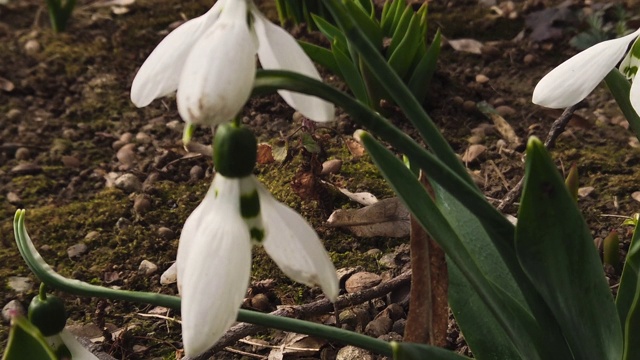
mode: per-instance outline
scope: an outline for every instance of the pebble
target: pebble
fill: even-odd
[[[133,206],[134,210],[137,214],[143,214],[147,212],[151,207],[151,201],[148,196],[141,194],[140,194],[135,197]]]
[[[345,288],[348,293],[355,293],[363,290],[368,289],[379,284],[382,280],[380,276],[374,273],[366,272],[360,272],[351,276],[345,283]]]
[[[394,332],[401,335],[404,335],[404,333],[406,325],[406,319],[398,319],[398,320],[394,322],[392,328],[392,332]]]
[[[268,298],[265,294],[261,293],[260,293],[252,297],[250,302],[251,306],[252,307],[259,311],[264,312],[270,312],[272,308],[272,307]]]
[[[143,274],[147,276],[149,276],[153,274],[158,270],[158,266],[155,264],[145,259],[141,261],[140,266],[139,264],[138,272]]]
[[[24,147],[21,147],[16,150],[15,157],[18,160],[25,161],[23,160],[28,160],[31,156],[29,149]]]
[[[117,178],[114,183],[115,187],[121,190],[126,193],[130,193],[139,192],[142,190],[142,184],[138,178],[134,175],[129,173],[125,173]]]
[[[128,143],[124,145],[117,151],[116,156],[119,162],[126,166],[131,166],[136,161],[136,157],[135,150],[136,144]]]
[[[175,237],[175,232],[169,228],[165,227],[160,227],[158,230],[158,234],[162,239],[167,240],[173,240]]]
[[[72,156],[62,156],[61,159],[65,167],[70,168],[78,168],[82,165],[81,164],[80,160],[76,157]]]
[[[516,110],[509,106],[505,105],[502,105],[495,108],[496,112],[503,117],[506,117],[513,116],[516,114]]]
[[[490,79],[486,75],[482,74],[478,74],[477,76],[476,74],[475,81],[478,83],[482,84],[487,83]]]
[[[6,322],[10,322],[12,318],[17,315],[26,315],[26,311],[23,305],[19,301],[14,299],[9,302],[3,307],[2,312],[2,317]]]
[[[79,257],[84,254],[88,251],[88,247],[86,244],[82,243],[78,243],[69,247],[67,250],[67,253],[70,259],[74,259]]]
[[[22,200],[21,199],[15,192],[9,192],[6,197],[7,201],[11,204],[13,205],[17,205],[21,203]]]
[[[25,175],[33,175],[38,174],[42,172],[42,168],[38,165],[31,163],[23,163],[17,165],[10,170],[10,173],[14,175],[20,176]]]
[[[336,356],[336,360],[374,360],[372,354],[365,350],[354,346],[348,346],[341,348],[338,352]]]
[[[172,284],[177,282],[177,267],[176,263],[173,263],[161,276],[160,280],[160,284],[163,285],[167,285]]]
[[[183,128],[184,128],[184,124],[182,121],[178,120],[174,120],[167,123],[166,126],[168,128],[171,130],[178,132],[182,132]]]
[[[142,132],[138,132],[135,137],[135,138],[138,143],[147,144],[151,142],[152,140],[151,136],[146,133]]]
[[[31,279],[27,277],[12,276],[8,278],[8,284],[9,288],[10,288],[18,293],[24,293],[28,291],[33,287],[33,283]]]
[[[192,181],[197,181],[203,178],[204,176],[204,170],[201,166],[197,165],[194,165],[190,170],[189,174]]]
[[[324,162],[322,165],[321,175],[335,174],[340,172],[343,161],[339,159],[332,159]]]
[[[121,230],[127,229],[131,224],[131,221],[125,218],[122,217],[117,220],[116,225],[115,224],[116,229]]]
[[[382,316],[375,319],[368,324],[365,329],[365,334],[369,335],[376,338],[387,333],[392,330],[393,322],[390,318],[385,316]]]
[[[535,55],[531,54],[528,54],[524,56],[523,61],[525,65],[529,65],[533,63],[536,59]]]
[[[98,238],[100,234],[99,232],[94,230],[95,231],[91,231],[85,235],[84,240],[88,242],[90,242]]]
[[[41,47],[38,41],[34,39],[31,39],[26,42],[24,46],[25,53],[30,56],[32,56],[40,52],[41,48]]]
[[[365,252],[365,256],[366,255],[373,257],[377,257],[381,255],[382,254],[382,250],[375,248],[373,248]]]
[[[476,102],[469,100],[467,100],[463,102],[463,110],[467,112],[472,113],[477,111]]]
[[[14,120],[18,118],[22,115],[22,111],[21,111],[18,109],[10,109],[6,114],[7,119],[10,120]]]
[[[129,132],[126,132],[120,135],[119,140],[125,143],[130,143],[133,139],[133,134]]]

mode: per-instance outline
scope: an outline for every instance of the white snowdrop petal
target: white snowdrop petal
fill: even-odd
[[[261,206],[261,212],[266,230],[266,235],[263,245],[264,249],[286,275],[295,281],[311,286],[319,285],[327,297],[332,301],[336,300],[339,290],[339,286],[335,268],[328,254],[315,231],[298,213],[274,199],[272,195],[256,180]]]
[[[640,78],[636,76],[634,80],[632,82],[630,92],[630,101],[633,108],[636,112],[636,113],[640,115]]]
[[[219,0],[206,14],[188,21],[177,28],[162,40],[145,61],[134,78],[131,89],[131,100],[138,107],[148,106],[154,99],[168,95],[176,91],[184,64],[193,46],[201,35],[217,20],[225,0]]]
[[[294,38],[287,32],[280,27],[273,24],[267,19],[253,6],[252,11],[255,20],[254,25],[259,41],[258,55],[261,66],[265,69],[281,69],[299,73],[318,80],[322,80],[315,66]],[[284,90],[277,91],[287,103],[308,118],[315,121],[324,122],[334,120],[335,112],[333,104],[316,97]]]
[[[533,93],[532,103],[552,108],[561,108],[568,107],[577,103],[586,97],[604,78],[615,66],[625,54],[629,43],[640,34],[640,29],[629,35],[616,39],[605,41],[595,45],[577,54],[554,69],[539,81]]]
[[[183,120],[189,123],[211,126],[231,120],[239,112],[250,96],[255,75],[256,67],[255,56],[257,49],[255,39],[252,35],[246,21],[247,11],[246,2],[234,0],[226,3],[224,10],[215,24],[202,35],[191,51],[185,63],[178,86],[177,99],[178,110]]]
[[[235,321],[240,306],[245,295],[250,275],[251,263],[251,245],[249,232],[240,215],[239,208],[239,187],[237,181],[217,175],[214,184],[217,196],[213,206],[207,208],[205,214],[199,217],[200,222],[196,224],[187,220],[185,227],[189,226],[194,228],[182,234],[178,251],[178,281],[180,285],[182,302],[181,311],[183,339],[186,356],[194,357],[202,353],[212,346]],[[189,239],[186,253],[182,245],[190,234],[195,234],[195,238]]]
[[[62,340],[70,352],[73,360],[98,360],[98,357],[96,356],[83,346],[78,341],[74,335],[64,328],[58,335]]]

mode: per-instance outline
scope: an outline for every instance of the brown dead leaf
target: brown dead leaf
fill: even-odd
[[[274,162],[275,160],[272,153],[273,152],[272,147],[272,146],[266,143],[259,143],[257,146],[257,163],[261,165],[268,164]]]
[[[462,157],[462,161],[466,164],[472,162],[477,159],[480,155],[486,151],[486,146],[479,144],[474,144],[469,146],[465,152]]]
[[[481,55],[482,53],[483,44],[475,39],[457,39],[455,40],[448,40],[449,45],[456,51],[465,52]]]
[[[486,102],[482,101],[477,104],[478,109],[487,117],[493,121],[495,126],[495,129],[508,144],[510,149],[514,149],[518,147],[522,144],[522,140],[517,136],[514,130],[508,122],[501,116],[497,112],[493,107]]]
[[[365,148],[359,142],[352,138],[345,138],[345,144],[352,155],[355,159],[357,159],[363,156],[365,152]]]
[[[408,236],[410,231],[409,212],[397,197],[380,200],[376,203],[360,209],[350,209],[344,210],[340,209],[333,212],[327,221],[328,225],[336,227],[345,227],[351,231],[354,235],[361,237],[373,237],[377,236],[396,237],[404,237]]]

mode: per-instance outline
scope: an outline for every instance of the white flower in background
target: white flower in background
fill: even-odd
[[[145,107],[155,99],[168,95],[177,90],[177,102],[180,115],[189,124],[215,125],[230,120],[237,115],[250,96],[256,72],[256,52],[263,68],[288,70],[321,80],[318,72],[312,62],[289,33],[269,21],[250,0],[219,0],[206,14],[186,22],[168,35],[149,56],[138,72],[132,84],[131,95],[132,102],[139,107]],[[317,121],[329,121],[334,119],[334,109],[333,104],[311,96],[280,90],[279,93],[287,103],[308,118]]]
[[[623,37],[599,43],[577,54],[554,69],[539,81],[533,93],[532,103],[551,108],[564,108],[574,105],[586,97],[606,76],[627,53],[620,66],[620,70],[630,79],[634,78],[640,62],[640,43],[636,40],[631,50],[627,52],[630,42],[640,37],[640,28],[636,31]],[[633,81],[630,93],[630,101],[636,112],[640,113],[640,81]]]
[[[98,360],[98,357],[96,356],[82,345],[78,341],[72,333],[65,329],[63,329],[60,333],[45,338],[50,347],[57,353],[60,353],[60,348],[64,346],[67,348],[68,352],[73,360]]]
[[[178,287],[182,300],[181,312],[184,349],[187,356],[197,356],[212,346],[235,321],[250,279],[252,243],[262,245],[268,254],[286,275],[295,281],[311,286],[319,285],[328,298],[333,301],[337,298],[339,289],[335,268],[316,233],[306,221],[293,210],[275,200],[253,175],[242,177],[229,178],[217,173],[212,185],[202,202],[187,219],[180,238],[176,264]]]

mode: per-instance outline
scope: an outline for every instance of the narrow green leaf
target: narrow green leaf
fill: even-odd
[[[368,37],[368,39],[374,46],[380,50],[382,49],[382,31],[376,19],[371,19],[368,14],[361,6],[352,1],[346,1],[345,4],[350,14],[359,26]]]
[[[640,331],[637,327],[640,322],[639,315],[639,310],[640,306],[638,298],[640,297],[640,225],[640,221],[636,225],[627,254],[616,299],[616,305],[620,321],[625,326],[624,337],[625,335],[624,348],[624,359],[640,359],[640,352],[633,350],[637,345],[640,340]]]
[[[342,35],[341,30],[327,21],[323,18],[315,14],[311,14],[313,20],[318,28],[327,38],[332,44],[336,36]]]
[[[415,55],[419,47],[421,41],[425,41],[420,37],[419,18],[414,14],[411,19],[403,38],[397,46],[392,52],[389,58],[389,64],[401,78],[405,78],[412,64]]]
[[[333,46],[333,54],[337,65],[345,81],[356,98],[366,104],[370,104],[370,100],[368,96],[366,86],[357,67],[353,62],[353,61],[342,49],[347,46],[340,44],[340,37],[336,37]]]
[[[301,47],[311,60],[324,67],[333,73],[342,78],[343,78],[340,68],[337,63],[333,53],[328,49],[314,44],[299,40],[298,42]]]
[[[622,335],[620,321],[607,283],[604,277],[600,260],[593,243],[590,232],[544,146],[538,139],[532,138],[527,145],[526,172],[516,234],[515,246],[518,258],[524,270],[553,313],[572,352],[575,359],[620,359],[622,355]]]
[[[605,78],[606,84],[625,117],[628,121],[637,138],[640,139],[640,117],[636,112],[632,106],[629,97],[631,85],[627,79],[618,69],[614,68]]]
[[[414,70],[408,83],[409,88],[419,102],[423,102],[427,94],[428,88],[436,68],[437,60],[439,56],[441,41],[441,34],[439,29],[434,38],[434,39],[426,53]]]
[[[393,342],[391,344],[393,351],[393,360],[422,360],[426,359],[437,360],[460,360],[471,359],[451,351],[436,347],[422,344]]]
[[[385,2],[382,13],[381,20],[381,26],[384,36],[390,37],[393,33],[394,27],[393,23],[401,3],[405,1],[402,0],[390,0]],[[387,8],[386,12],[383,10]]]
[[[24,360],[28,359],[39,360],[57,360],[55,353],[48,345],[45,339],[35,326],[28,321],[24,316],[17,316],[12,319],[9,337],[2,360]]]
[[[623,360],[636,360],[640,359],[640,351],[638,351],[638,345],[640,342],[640,291],[636,291],[633,301],[629,309],[625,323],[624,336],[624,351]],[[640,277],[635,287],[640,288]]]
[[[408,29],[411,22],[415,15],[411,6],[407,5],[404,10],[401,16],[397,25],[393,31],[391,38],[391,42],[386,54],[387,59],[391,59],[390,58],[407,34]]]

